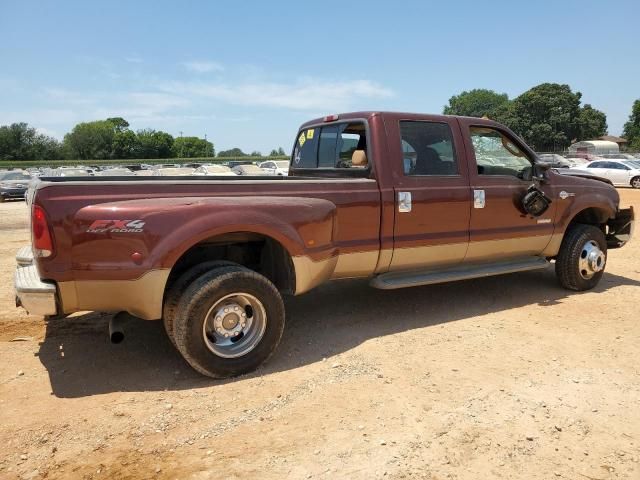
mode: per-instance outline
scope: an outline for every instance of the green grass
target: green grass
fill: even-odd
[[[213,157],[191,158],[137,159],[97,160],[0,160],[0,168],[17,168],[40,167],[77,166],[119,165],[140,164],[163,164],[206,163],[225,163],[229,161],[247,161],[258,162],[270,160],[288,160],[289,156],[260,157],[249,156],[244,157],[232,157],[226,158]]]

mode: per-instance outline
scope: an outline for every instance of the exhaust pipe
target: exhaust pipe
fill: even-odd
[[[124,339],[124,323],[127,313],[125,312],[119,312],[110,319],[109,324],[109,335],[111,343],[116,344],[121,343]]]

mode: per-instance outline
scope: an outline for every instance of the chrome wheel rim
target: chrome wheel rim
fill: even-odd
[[[582,248],[579,260],[579,272],[583,279],[590,279],[596,274],[604,269],[606,261],[606,257],[603,251],[600,249],[598,243],[592,240],[586,242]]]
[[[640,177],[637,177],[632,180],[632,186],[635,188],[640,188]]]
[[[262,339],[266,330],[267,320],[266,310],[261,302],[255,296],[245,293],[232,293],[218,300],[208,311],[203,325],[203,339],[208,349],[215,355],[225,358],[237,358],[245,355],[254,349]]]

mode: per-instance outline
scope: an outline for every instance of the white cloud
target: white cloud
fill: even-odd
[[[224,67],[220,64],[216,62],[206,61],[190,61],[182,63],[182,64],[186,69],[192,72],[199,73],[218,72],[224,70]]]
[[[131,56],[129,57],[125,57],[125,59],[124,60],[129,63],[139,64],[144,62],[143,61],[140,57],[135,56]]]
[[[292,84],[265,82],[243,83],[231,86],[223,83],[177,82],[163,85],[161,89],[174,94],[210,98],[233,104],[247,106],[261,106],[303,110],[319,109],[323,111],[330,110],[340,110],[348,108],[356,100],[378,98],[387,98],[393,96],[394,92],[368,80],[359,80],[343,82],[334,82],[321,80],[305,79]]]

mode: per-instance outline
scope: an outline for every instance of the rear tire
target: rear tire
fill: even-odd
[[[240,266],[237,264],[229,261],[219,260],[214,261],[209,261],[198,264],[194,266],[182,274],[170,287],[165,295],[165,300],[163,310],[163,322],[167,335],[174,346],[176,346],[174,335],[174,325],[175,315],[180,300],[184,291],[192,282],[205,273],[219,267],[230,266]]]
[[[640,176],[639,176],[632,178],[632,179],[630,183],[631,186],[636,189],[640,189]]]
[[[581,291],[592,289],[597,285],[603,275],[606,262],[607,249],[606,240],[603,232],[595,226],[582,224],[575,224],[568,229],[564,236],[556,262],[555,269],[558,280],[563,287],[570,290]]]
[[[266,277],[241,266],[227,266],[214,269],[195,279],[184,292],[176,310],[174,328],[176,346],[185,359],[196,371],[213,378],[222,378],[240,375],[254,370],[269,359],[279,344],[284,329],[285,313],[282,298],[275,286]]]

